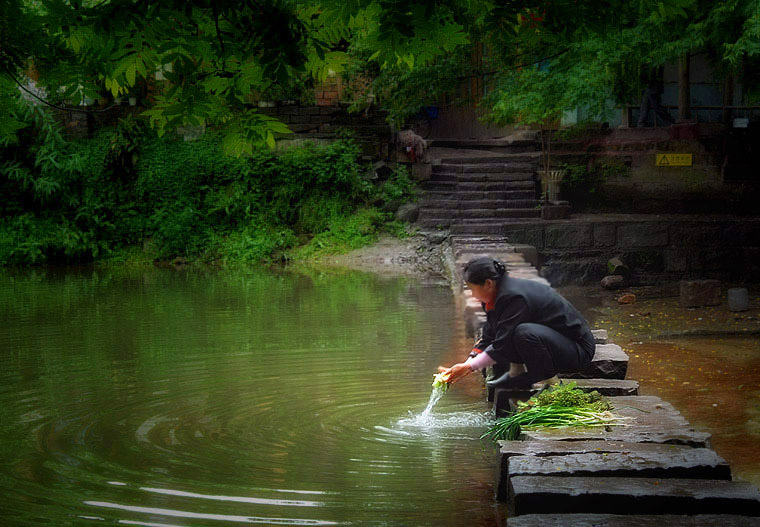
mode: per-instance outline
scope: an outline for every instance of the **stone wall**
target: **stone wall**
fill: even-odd
[[[260,108],[261,112],[277,118],[287,125],[293,133],[278,137],[278,148],[284,148],[307,140],[318,141],[329,141],[338,137],[342,130],[351,132],[361,145],[364,155],[376,158],[388,158],[392,135],[390,127],[385,119],[385,112],[374,112],[354,114],[348,112],[347,104],[342,103],[336,106],[307,106],[285,105],[269,108]]]
[[[607,274],[606,263],[610,257],[620,256],[632,270],[635,280],[640,283],[651,283],[663,280],[679,280],[683,278],[710,278],[751,282],[757,282],[760,271],[760,219],[708,218],[677,216],[653,216],[602,215],[598,216],[575,216],[569,220],[547,221],[507,226],[503,233],[510,243],[528,244],[536,247],[540,258],[541,274],[554,285],[595,282]]]

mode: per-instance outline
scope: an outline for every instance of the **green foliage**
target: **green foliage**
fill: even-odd
[[[405,165],[399,164],[387,180],[379,184],[376,192],[377,198],[381,204],[386,203],[417,200],[417,188],[414,182],[411,178],[408,170]]]
[[[171,259],[177,256],[233,262],[272,261],[299,244],[311,241],[303,255],[349,250],[372,241],[389,218],[373,206],[384,207],[389,201],[409,198],[414,190],[407,173],[400,171],[378,188],[363,177],[368,170],[360,161],[360,147],[348,138],[323,146],[308,144],[279,153],[266,148],[245,159],[224,154],[225,134],[211,131],[195,142],[147,133],[137,120],[123,119],[113,128],[100,131],[92,140],[65,141],[53,119],[40,107],[30,107],[28,117],[37,123],[28,149],[12,146],[0,151],[0,187],[7,199],[0,204],[0,265],[18,265],[135,259],[128,246],[144,246],[143,258]]]

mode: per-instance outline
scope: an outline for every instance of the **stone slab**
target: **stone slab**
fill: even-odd
[[[585,453],[556,456],[513,456],[508,463],[508,477],[525,476],[607,477],[632,477],[730,480],[731,472],[728,463],[712,450],[704,448],[687,448],[680,451],[663,453],[634,449],[628,452],[608,453]]]
[[[563,382],[575,382],[578,388],[586,392],[597,391],[604,396],[616,397],[619,396],[633,396],[638,395],[639,384],[638,381],[614,379],[573,379],[569,381],[567,379]],[[496,389],[493,396],[495,415],[499,417],[515,409],[514,403],[517,401],[526,401],[535,394],[538,390],[518,390]]]
[[[598,440],[649,443],[667,443],[691,446],[696,448],[709,447],[710,434],[696,430],[690,426],[687,420],[670,404],[655,396],[623,396],[611,398],[614,414],[627,418],[624,425],[600,427],[569,427],[531,431],[523,431],[523,438],[529,440]]]
[[[637,443],[621,441],[592,440],[588,441],[571,441],[551,440],[531,441],[515,440],[507,441],[499,441],[501,455],[505,458],[522,455],[529,456],[556,456],[589,453],[616,453],[637,451],[639,452],[664,454],[677,453],[693,448],[688,446],[671,444],[653,443]]]
[[[642,514],[729,514],[753,516],[760,516],[760,492],[749,483],[741,481],[643,478],[535,476],[511,477],[508,507],[509,515],[569,513]]]
[[[683,456],[686,451],[695,450],[688,446],[653,443],[637,443],[617,441],[561,441],[553,440],[533,441],[512,440],[508,441],[499,441],[500,447],[500,460],[495,479],[495,496],[498,501],[507,501],[509,476],[510,459],[517,457],[529,457],[533,458],[566,456],[590,454],[601,455],[608,454],[635,453],[644,457],[659,456],[671,456],[676,457]]]
[[[689,446],[652,443],[632,443],[624,441],[517,441],[499,441],[501,457],[499,463],[494,484],[495,496],[498,501],[507,501],[509,494],[509,480],[510,460],[524,457],[537,458],[556,458],[562,456],[571,456],[589,454],[600,456],[607,454],[633,454],[649,458],[653,456],[673,457],[677,458],[685,456],[687,451],[696,450]],[[715,478],[723,479],[723,476]]]
[[[581,372],[569,374],[560,374],[560,377],[571,378],[593,378],[624,379],[627,371],[629,356],[623,351],[621,347],[615,344],[597,344],[594,357],[590,365]]]
[[[746,516],[713,514],[707,515],[682,516],[672,515],[628,515],[606,514],[531,514],[507,519],[506,527],[665,527],[760,527],[760,518]]]

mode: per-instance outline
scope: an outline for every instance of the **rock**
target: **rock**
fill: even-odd
[[[383,204],[382,209],[385,213],[386,212],[396,213],[401,206],[403,204],[401,200],[395,200],[395,199]]]
[[[615,275],[630,276],[630,270],[620,257],[615,257],[608,260],[607,264],[607,268],[610,275]]]
[[[602,329],[592,330],[592,331],[596,344],[606,344],[608,339],[608,334],[607,330]]]
[[[713,306],[721,304],[720,284],[720,280],[684,280],[679,282],[680,294],[680,305],[683,307],[692,307]]]
[[[394,216],[397,221],[403,221],[407,222],[412,223],[416,221],[419,215],[419,205],[411,203],[400,205]]]
[[[508,512],[510,517],[526,514],[543,513],[676,514],[734,514],[754,516],[760,515],[760,493],[749,483],[741,481],[679,479],[570,477],[552,476],[521,476],[511,478]]]
[[[609,290],[613,290],[618,289],[624,286],[625,282],[625,277],[621,275],[608,275],[601,280],[601,284],[603,288]]]
[[[446,241],[449,236],[445,233],[436,231],[432,232],[426,234],[426,238],[429,243],[435,245],[439,245]]]
[[[728,303],[730,311],[735,312],[747,311],[749,308],[749,298],[748,289],[744,288],[730,288],[727,293]]]
[[[634,294],[626,294],[621,296],[616,300],[620,304],[632,304],[636,302],[636,295]]]
[[[507,519],[506,527],[666,527],[760,527],[760,518],[734,515],[696,515],[692,516],[680,515],[630,515],[608,514],[531,514]]]

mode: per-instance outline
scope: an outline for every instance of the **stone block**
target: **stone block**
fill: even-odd
[[[509,440],[511,441],[499,441],[500,447],[500,460],[495,483],[496,497],[498,501],[508,501],[508,489],[510,460],[519,457],[529,457],[533,458],[591,454],[598,455],[628,453],[634,452],[649,456],[653,455],[666,456],[680,456],[682,452],[693,449],[687,446],[651,443],[637,443],[614,441],[556,441],[550,440],[538,441]]]
[[[754,220],[738,220],[734,223],[729,225],[723,226],[720,235],[720,245],[725,246],[739,247],[746,246],[753,246],[757,244],[760,239],[760,221]]]
[[[680,305],[683,307],[692,307],[713,306],[721,304],[721,289],[719,280],[684,280],[679,283],[680,295]]]
[[[668,245],[669,239],[667,224],[661,222],[659,223],[647,223],[623,224],[618,227],[618,242],[620,247],[628,248],[651,247],[660,247]]]
[[[713,514],[707,515],[639,515],[603,514],[530,514],[521,516],[508,518],[506,523],[507,527],[760,527],[760,518],[746,516]]]
[[[280,115],[298,115],[299,111],[299,110],[298,106],[292,105],[286,105],[281,107],[280,106],[279,111]]]
[[[588,224],[564,224],[560,225],[550,225],[546,227],[545,236],[545,248],[573,248],[577,249],[590,247],[592,244],[592,226]]]
[[[608,224],[595,224],[593,227],[593,241],[594,247],[612,247],[616,245],[616,224]]]
[[[311,116],[310,117],[310,123],[322,124],[325,123],[330,123],[332,118],[330,116],[326,115],[313,115]]]
[[[500,448],[500,455],[504,458],[515,456],[558,456],[576,454],[595,453],[599,454],[629,452],[635,451],[664,454],[673,453],[679,453],[693,448],[689,446],[657,443],[645,443],[605,440],[574,441],[552,440],[533,441],[515,440],[505,441],[498,441]]]
[[[548,221],[553,220],[559,220],[566,219],[570,217],[571,210],[571,206],[569,204],[565,205],[544,205],[541,209],[541,218]]]
[[[570,477],[552,476],[521,476],[511,478],[508,511],[510,517],[528,514],[545,513],[672,514],[735,514],[753,516],[760,516],[760,492],[747,482],[739,481],[679,479]]]
[[[665,270],[669,272],[684,272],[688,270],[689,254],[689,250],[681,248],[666,249],[664,253],[665,265]]]
[[[321,109],[317,106],[312,106],[308,107],[301,107],[299,110],[299,115],[320,115],[321,111]]]
[[[508,466],[508,477],[527,476],[601,477],[631,477],[731,480],[731,472],[728,463],[712,450],[704,448],[687,448],[677,452],[656,452],[634,449],[628,452],[604,453],[584,453],[555,456],[516,456],[509,459]]]
[[[749,294],[747,288],[730,288],[727,293],[727,298],[729,310],[733,312],[741,312],[749,310]]]
[[[679,222],[670,226],[670,239],[680,246],[698,247],[719,245],[721,230],[720,226],[704,222]]]
[[[614,413],[627,419],[625,426],[591,427],[587,428],[571,427],[530,431],[523,431],[524,438],[530,440],[566,440],[577,441],[598,440],[631,442],[666,443],[690,446],[697,448],[709,447],[710,434],[693,429],[682,415],[670,404],[655,396],[621,396],[610,399]]]
[[[509,244],[519,244],[532,246],[536,249],[543,249],[544,245],[544,231],[542,227],[524,227],[520,228],[514,227],[509,227],[501,233],[506,239]]]
[[[582,371],[578,373],[561,374],[560,377],[573,378],[581,378],[624,379],[626,374],[629,358],[627,354],[623,352],[622,348],[615,344],[597,344],[594,357],[590,365]]]
[[[596,344],[607,344],[608,334],[607,330],[603,329],[590,330],[594,337]]]
[[[533,266],[537,268],[539,265],[538,254],[535,246],[520,244],[513,244],[512,246],[516,254],[517,254],[528,263]]]

